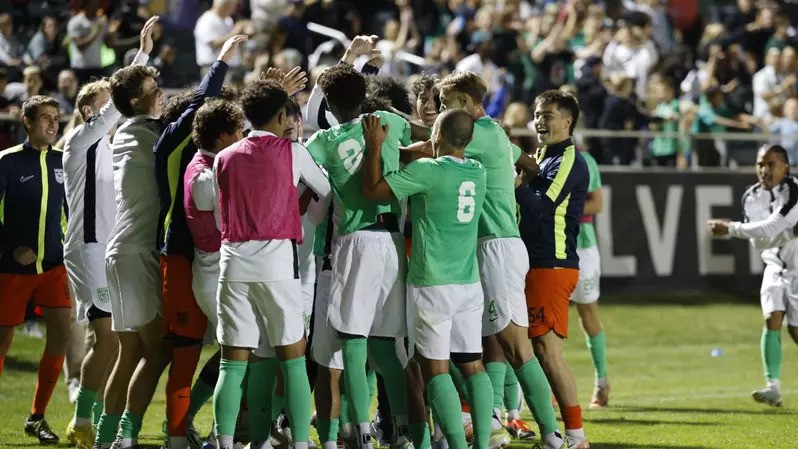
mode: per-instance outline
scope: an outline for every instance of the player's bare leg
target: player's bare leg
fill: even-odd
[[[104,409],[97,427],[97,442],[101,448],[108,448],[116,437],[120,421],[126,405],[128,388],[132,377],[141,359],[142,350],[142,342],[136,332],[117,332],[116,337],[118,344],[117,357],[106,384],[104,399]]]
[[[332,368],[320,367],[317,376],[314,391],[314,396],[317,418],[317,428],[319,439],[322,445],[322,449],[333,449],[337,448],[339,421],[341,410],[340,392],[339,385],[342,370]]]
[[[581,418],[581,410],[578,403],[577,390],[573,375],[563,356],[563,339],[552,330],[545,334],[533,339],[533,349],[548,379],[560,408],[561,415],[565,424],[567,437],[579,439],[584,441],[584,433]]]
[[[781,341],[781,329],[785,313],[782,311],[773,311],[765,320],[765,324],[761,340],[761,352],[766,383],[766,388],[753,391],[752,396],[755,401],[778,407],[781,405],[782,399],[780,388],[780,381],[782,354]]]
[[[539,427],[542,441],[549,448],[558,448],[562,445],[562,441],[553,407],[551,403],[551,388],[540,362],[533,352],[533,348],[528,339],[528,329],[510,321],[507,327],[494,336],[507,361],[512,366],[522,388],[524,396]],[[486,351],[496,351],[495,346],[486,344]]]
[[[74,313],[70,315],[70,321],[68,342],[65,357],[65,361],[63,369],[68,392],[69,401],[73,404],[76,402],[80,384],[82,365],[87,355],[88,348],[86,342],[86,334],[87,326],[83,324],[78,323]],[[75,306],[74,299],[72,299],[72,307],[75,311]]]
[[[586,337],[586,343],[591,353],[595,371],[595,381],[594,390],[589,407],[592,408],[599,408],[604,407],[608,404],[610,388],[608,381],[606,365],[605,346],[603,331],[599,316],[598,301],[586,304],[575,304],[580,318],[580,322]]]
[[[415,449],[429,449],[431,445],[429,424],[429,414],[425,405],[424,396],[424,384],[420,366],[415,360],[411,359],[406,367],[405,372],[408,395],[408,410],[409,428],[413,441]]]

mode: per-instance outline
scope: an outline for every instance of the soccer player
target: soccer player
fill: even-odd
[[[409,310],[413,320],[409,330],[411,343],[418,354],[427,386],[428,398],[452,449],[467,448],[464,431],[460,421],[460,402],[448,371],[450,357],[468,377],[471,400],[491,403],[491,391],[488,379],[481,362],[481,338],[472,330],[480,325],[484,305],[476,260],[476,242],[478,223],[486,193],[485,171],[481,163],[464,158],[464,149],[471,139],[475,120],[464,110],[451,110],[440,115],[433,129],[432,147],[438,158],[421,158],[394,172],[383,175],[381,164],[382,146],[390,132],[390,125],[383,125],[378,115],[371,115],[364,119],[366,146],[363,181],[363,191],[367,198],[378,200],[413,198],[412,218],[415,235],[408,279]],[[490,416],[490,406],[475,409],[485,414],[484,421]],[[481,376],[481,382],[471,382]]]
[[[302,317],[302,296],[296,247],[302,236],[297,185],[300,180],[319,197],[329,195],[329,181],[302,145],[280,137],[286,129],[285,105],[289,94],[274,80],[258,80],[245,89],[240,99],[246,118],[254,127],[248,137],[218,154],[214,163],[214,180],[219,200],[222,241],[221,247],[217,338],[222,346],[220,374],[214,395],[214,415],[220,449],[232,449],[234,428],[239,409],[244,375],[248,368],[247,398],[252,426],[252,448],[259,449],[269,447],[268,432],[270,392],[273,388],[278,358],[285,382],[287,410],[292,426],[293,445],[298,449],[308,449],[311,396],[306,372],[304,327]],[[251,182],[258,179],[269,179],[269,183]]]
[[[0,213],[0,306],[4,313],[0,314],[0,373],[13,338],[14,328],[24,321],[26,306],[31,298],[42,308],[47,328],[46,344],[39,364],[38,375],[31,412],[24,425],[25,433],[38,439],[41,444],[56,444],[60,439],[50,428],[45,418],[45,412],[64,362],[70,318],[72,311],[67,289],[67,277],[63,262],[63,227],[66,211],[62,150],[54,148],[59,126],[58,103],[51,97],[37,95],[30,98],[22,106],[22,123],[27,137],[24,143],[0,152],[0,195],[2,202]]]
[[[528,173],[537,173],[539,169],[533,160],[512,146],[502,126],[487,116],[482,105],[487,89],[485,82],[473,72],[462,72],[447,76],[438,83],[442,109],[463,108],[475,118],[474,137],[466,149],[466,156],[481,162],[487,172],[487,193],[484,211],[479,220],[478,260],[485,299],[482,333],[486,340],[484,351],[485,367],[493,389],[493,418],[487,424],[473,420],[475,432],[491,432],[491,448],[510,444],[500,418],[504,402],[504,386],[506,370],[505,357],[513,367],[540,429],[542,439],[547,448],[559,448],[563,445],[550,399],[551,391],[543,370],[533,354],[527,335],[528,319],[523,290],[524,280],[529,264],[527,250],[520,238],[515,216],[516,207],[512,196],[515,176],[514,165],[519,165]],[[471,400],[471,407],[480,406]]]
[[[67,427],[67,440],[81,448],[92,447],[95,438],[92,417],[95,401],[104,402],[102,392],[117,354],[118,339],[111,329],[111,307],[105,267],[105,249],[116,211],[113,193],[113,171],[109,138],[121,116],[111,100],[110,85],[107,78],[85,84],[78,93],[76,105],[84,122],[66,136],[63,159],[66,199],[70,216],[64,242],[64,260],[71,292],[77,306],[77,321],[82,324],[88,323],[94,335],[94,342],[83,361],[74,417]],[[157,15],[146,22],[140,33],[140,48],[132,64],[146,64],[153,45],[151,34]],[[109,414],[122,415],[127,389],[126,383],[120,391],[108,392],[106,406]],[[131,368],[125,375],[128,380],[133,373]]]
[[[789,161],[787,151],[780,145],[765,144],[758,150],[756,167],[758,182],[743,193],[742,202],[745,222],[712,219],[707,224],[713,235],[749,239],[753,247],[761,251],[761,256],[766,265],[761,288],[761,305],[765,321],[761,339],[761,353],[766,383],[765,388],[753,391],[752,396],[755,401],[778,407],[782,402],[780,383],[782,353],[781,340],[782,323],[786,320],[791,338],[798,344],[798,302],[794,288],[796,263],[798,255],[798,243],[794,238],[794,228],[798,220],[798,207],[795,207],[798,196],[798,180],[789,174]]]
[[[402,365],[396,353],[395,338],[406,335],[405,288],[406,255],[398,224],[401,211],[397,199],[374,202],[367,200],[360,189],[361,169],[365,145],[361,120],[361,107],[366,95],[366,82],[363,76],[347,64],[339,64],[325,71],[317,82],[323,92],[328,106],[339,125],[316,133],[309,140],[307,145],[316,162],[324,166],[329,173],[334,195],[334,224],[337,237],[333,245],[331,290],[327,318],[341,340],[331,345],[343,347],[344,381],[361,449],[372,449],[369,414],[369,392],[365,365],[369,351],[386,382],[400,437],[408,434],[407,388]],[[385,173],[399,169],[399,144],[410,144],[410,124],[396,114],[379,111],[378,115],[391,124],[391,134],[385,142]]]
[[[535,99],[534,123],[539,142],[544,146],[538,150],[537,161],[542,171],[527,184],[521,184],[515,191],[521,217],[519,226],[522,238],[528,250],[530,270],[526,277],[526,292],[529,321],[529,336],[559,405],[565,428],[565,439],[568,449],[581,449],[590,448],[583,429],[575,382],[562,353],[563,340],[568,334],[568,305],[579,278],[579,260],[576,251],[576,241],[589,183],[589,173],[584,159],[575,148],[570,137],[579,117],[579,106],[573,95],[549,89]]]
[[[436,84],[439,80],[436,76],[423,73],[412,83],[411,91],[415,98],[415,116],[422,121],[425,126],[432,127],[438,115],[440,107],[440,99]]]
[[[595,384],[589,408],[602,408],[608,405],[610,388],[607,377],[606,350],[606,338],[598,315],[598,301],[600,294],[600,278],[601,274],[600,257],[598,250],[595,229],[593,223],[594,216],[602,211],[602,185],[598,166],[594,158],[586,151],[580,152],[586,163],[589,174],[589,185],[582,218],[577,239],[577,253],[579,260],[579,279],[570,301],[575,304],[586,339],[586,343],[592,358],[595,374]]]
[[[153,148],[162,131],[159,119],[163,108],[163,94],[156,81],[158,70],[142,65],[133,65],[119,70],[110,78],[111,96],[114,105],[126,119],[116,132],[111,147],[113,158],[113,176],[116,207],[115,223],[109,236],[106,251],[106,273],[111,300],[112,328],[120,337],[120,350],[116,366],[108,381],[111,389],[117,391],[117,382],[127,385],[129,379],[121,377],[129,365],[137,366],[130,382],[125,410],[121,418],[108,415],[98,430],[97,445],[107,444],[108,435],[116,430],[113,422],[119,422],[119,429],[112,447],[118,449],[136,446],[143,417],[152,398],[159,379],[171,356],[171,349],[163,337],[163,321],[161,317],[161,282],[157,255],[154,245],[156,240],[158,200],[157,185],[155,180]]]
[[[156,178],[160,203],[157,243],[160,254],[160,267],[162,279],[163,313],[165,324],[165,336],[173,346],[172,362],[166,388],[167,431],[172,449],[187,449],[188,445],[186,435],[189,422],[188,417],[191,384],[199,359],[208,321],[206,315],[198,304],[192,290],[192,260],[194,256],[194,245],[187,225],[183,207],[183,177],[187,166],[196,152],[191,136],[194,116],[207,97],[220,96],[230,60],[237,55],[240,44],[246,41],[246,35],[236,35],[225,41],[215,62],[211,66],[196,90],[191,101],[178,117],[169,123],[154,148]]]

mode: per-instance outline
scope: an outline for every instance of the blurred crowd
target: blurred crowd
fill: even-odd
[[[690,159],[699,166],[723,166],[733,159],[752,162],[756,144],[694,137],[700,133],[735,132],[770,133],[787,148],[793,161],[798,161],[798,38],[798,0],[765,1],[741,0],[557,0],[35,0],[13,0],[0,7],[0,109],[14,118],[22,101],[39,93],[52,93],[61,106],[64,119],[73,118],[74,100],[80,84],[94,77],[107,75],[133,57],[141,24],[152,14],[160,14],[152,64],[159,68],[161,87],[182,88],[197,81],[227,37],[242,33],[252,37],[232,63],[228,82],[240,87],[271,65],[287,71],[299,64],[311,74],[311,85],[322,69],[336,63],[346,47],[339,40],[364,33],[380,36],[381,73],[410,85],[420,72],[443,74],[460,69],[480,73],[490,86],[487,113],[512,128],[529,129],[529,106],[537,93],[550,88],[567,89],[578,96],[584,116],[581,128],[605,132],[586,134],[583,143],[602,164],[647,164],[686,167]],[[18,124],[9,120],[0,122],[0,149],[18,142]],[[668,133],[656,138],[618,137],[617,131],[659,130]],[[535,149],[532,133],[514,137],[527,151]]]

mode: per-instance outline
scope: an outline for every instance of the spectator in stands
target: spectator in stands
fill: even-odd
[[[798,165],[798,98],[793,97],[786,100],[783,107],[783,118],[777,120],[770,129],[771,133],[776,133],[780,135],[780,143],[788,152],[790,164],[794,166]]]
[[[42,90],[43,84],[40,67],[35,66],[27,66],[23,72],[23,83],[11,83],[6,86],[4,96],[13,104],[20,106],[27,100],[32,97],[40,94]]]
[[[651,129],[666,132],[679,132],[680,108],[679,100],[675,98],[675,89],[669,80],[663,80],[655,84],[654,92],[660,92],[654,114],[654,118],[650,124]],[[676,137],[655,137],[652,142],[651,149],[654,165],[660,166],[686,168],[686,161],[680,143],[680,139]]]
[[[514,102],[509,104],[505,112],[502,123],[506,130],[517,128],[531,130],[530,123],[530,111],[526,104],[521,102]],[[535,138],[531,135],[525,135],[523,136],[510,136],[511,142],[518,146],[523,151],[528,154],[534,154],[537,148],[537,143]]]
[[[659,0],[624,0],[623,3],[624,8],[629,11],[638,11],[646,14],[651,18],[652,30],[652,38],[658,49],[661,54],[666,54],[670,49],[673,44],[673,33],[664,7],[666,3]]]
[[[573,73],[574,53],[568,47],[568,38],[567,23],[557,23],[553,28],[551,33],[536,45],[532,50],[532,60],[537,68],[537,76],[535,89],[537,93],[552,89],[557,89],[566,84],[572,83],[574,79]],[[575,17],[574,13],[569,17]]]
[[[607,46],[603,56],[604,68],[610,73],[622,73],[635,81],[635,92],[639,100],[644,100],[646,95],[647,79],[649,73],[659,60],[659,56],[656,47],[650,38],[652,28],[651,19],[647,14],[640,12],[633,12],[626,17],[623,26],[616,34],[613,39]]]
[[[774,32],[767,42],[765,50],[766,52],[772,48],[782,49],[788,45],[794,45],[796,41],[795,41],[794,37],[789,35],[790,27],[789,19],[783,15],[779,15],[774,18]]]
[[[287,11],[278,19],[279,32],[272,36],[272,40],[269,45],[274,49],[291,48],[298,50],[304,55],[309,55],[314,51],[312,35],[307,29],[307,24],[306,15],[307,7],[302,0],[290,0]],[[324,20],[322,24],[334,27],[336,26]]]
[[[500,89],[502,83],[498,67],[491,59],[493,48],[492,37],[490,33],[486,31],[476,31],[471,36],[470,43],[474,53],[464,58],[456,64],[455,71],[462,72],[473,72],[479,74],[488,86],[488,90],[489,94],[494,93]]]
[[[60,72],[58,77],[57,92],[52,96],[59,104],[60,113],[65,117],[69,116],[73,113],[79,86],[75,72],[69,69],[65,69]]]
[[[108,24],[106,15],[100,15],[99,2],[95,0],[83,0],[81,4],[81,10],[70,19],[67,25],[70,65],[81,83],[86,83],[92,78],[100,78],[107,75],[103,58],[103,46],[108,36]]]
[[[702,98],[698,108],[696,117],[691,128],[691,133],[724,133],[729,128],[751,130],[750,124],[733,118],[726,103],[723,90],[719,87],[710,87]],[[721,165],[722,159],[726,154],[725,142],[720,139],[709,139],[703,138],[696,140],[694,147],[699,166],[710,166],[715,167]]]
[[[601,77],[603,69],[601,58],[598,56],[590,56],[580,68],[581,74],[576,80],[577,96],[582,113],[583,127],[590,129],[594,129],[598,128],[600,119],[604,110],[605,103],[608,94]],[[589,151],[600,164],[604,161],[604,156],[602,139],[593,137],[589,137],[586,142]]]
[[[603,130],[634,130],[638,117],[635,101],[632,96],[635,85],[635,80],[623,73],[611,74],[608,89],[608,96],[601,116],[599,120],[598,127]],[[629,165],[636,159],[635,150],[638,139],[632,138],[607,137],[602,140],[605,153],[604,162],[616,165]]]
[[[13,68],[19,67],[22,63],[20,46],[13,35],[13,21],[10,14],[2,13],[4,14],[0,14],[0,65],[2,65]]]
[[[747,24],[742,37],[742,45],[745,52],[750,54],[757,62],[762,61],[766,45],[771,36],[774,32],[774,17],[775,13],[773,8],[769,6],[765,6],[758,10],[754,21]]]
[[[182,88],[192,83],[195,79],[195,74],[196,70],[192,71],[185,70],[185,68],[177,66],[175,61],[177,49],[172,42],[164,42],[161,46],[157,56],[153,61],[153,65],[159,70],[158,82],[160,86],[167,88]]]
[[[784,87],[780,81],[778,71],[778,67],[781,51],[776,47],[771,47],[767,52],[765,59],[765,66],[754,75],[752,84],[754,98],[753,111],[753,115],[759,117],[766,117],[768,114],[768,102],[783,93]]]
[[[38,65],[45,70],[50,67],[54,67],[58,70],[66,65],[66,53],[59,38],[58,21],[53,17],[49,16],[45,16],[42,20],[38,30],[33,36],[29,42],[23,58],[26,64],[30,65],[34,64]]]
[[[783,77],[792,81],[787,83],[787,90],[786,94],[791,96],[796,94],[796,75],[798,75],[798,54],[796,51],[797,46],[787,46],[782,49],[779,65],[780,63],[780,75]]]
[[[236,22],[232,17],[238,6],[239,0],[213,0],[212,8],[204,12],[198,19],[194,29],[196,60],[197,65],[201,68],[201,73],[204,75],[212,64],[216,61],[218,53],[225,41],[234,35],[243,34],[254,35],[254,27],[250,21],[244,20]],[[240,55],[235,54],[228,64],[233,71],[241,65]]]
[[[0,67],[0,111],[6,111],[11,104],[12,104],[9,98],[6,97],[5,93],[8,83],[8,71],[5,67]]]

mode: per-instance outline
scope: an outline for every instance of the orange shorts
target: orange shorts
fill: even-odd
[[[21,324],[25,318],[26,306],[32,297],[36,305],[45,308],[71,308],[66,271],[62,264],[41,274],[31,275],[1,273],[0,279],[0,327],[12,327]]]
[[[164,332],[167,337],[182,337],[199,340],[204,340],[208,320],[198,305],[194,296],[192,286],[192,262],[184,257],[177,255],[166,255],[160,257],[160,263],[162,282]]]
[[[568,319],[569,301],[578,281],[579,273],[578,269],[558,268],[533,268],[527,274],[525,288],[529,323],[528,334],[529,338],[540,337],[553,330],[559,337],[568,338]]]

